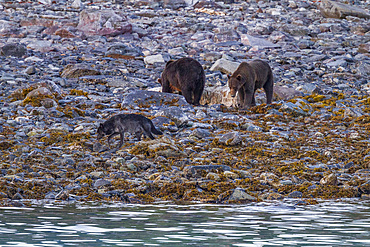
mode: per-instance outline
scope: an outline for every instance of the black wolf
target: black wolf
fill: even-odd
[[[110,118],[103,123],[98,127],[97,134],[97,140],[101,139],[103,136],[108,135],[108,144],[110,148],[110,144],[111,138],[117,135],[120,135],[120,141],[119,145],[117,149],[121,148],[123,144],[124,135],[125,131],[135,135],[139,142],[143,133],[152,139],[155,139],[152,134],[160,135],[164,134],[161,131],[157,130],[151,120],[141,115],[135,114],[119,114]]]

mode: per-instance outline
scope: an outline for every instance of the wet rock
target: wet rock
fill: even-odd
[[[24,56],[27,54],[27,50],[25,46],[21,44],[7,44],[2,47],[1,47],[0,51],[0,55],[5,56],[23,57]]]
[[[245,190],[241,188],[237,188],[233,190],[225,193],[226,195],[229,194],[231,195],[223,199],[224,195],[220,195],[218,198],[218,201],[223,202],[227,201],[230,202],[250,202],[258,200],[254,197],[245,192]]]
[[[348,16],[353,16],[361,18],[370,18],[370,14],[369,12],[357,7],[330,0],[322,0],[320,6],[319,4],[319,9],[322,15],[327,18],[344,18]]]
[[[294,191],[288,194],[288,198],[302,198],[303,197],[303,193],[299,191]]]

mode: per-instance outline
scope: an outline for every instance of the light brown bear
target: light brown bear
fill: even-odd
[[[172,93],[177,90],[181,94],[185,97],[186,100],[189,104],[198,105],[204,89],[205,83],[205,73],[201,64],[197,61],[191,58],[187,57],[186,58],[182,58],[175,61],[172,60],[167,63],[161,77],[158,81],[162,86],[162,92]]]
[[[240,108],[249,108],[256,105],[255,102],[255,91],[260,88],[263,88],[266,94],[267,104],[271,104],[273,95],[273,74],[271,68],[267,62],[260,60],[253,60],[249,62],[242,62],[231,76],[228,74],[228,83],[230,90],[230,96],[235,97],[238,92],[238,104]]]

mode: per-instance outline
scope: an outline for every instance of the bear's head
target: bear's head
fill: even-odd
[[[242,76],[240,74],[235,76],[233,74],[232,76],[228,75],[228,83],[230,90],[230,94],[233,99],[236,95],[236,94],[238,91],[243,85],[244,84]]]

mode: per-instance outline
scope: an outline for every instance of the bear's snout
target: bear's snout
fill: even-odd
[[[236,95],[236,91],[232,89],[230,91],[230,95],[233,99]]]

